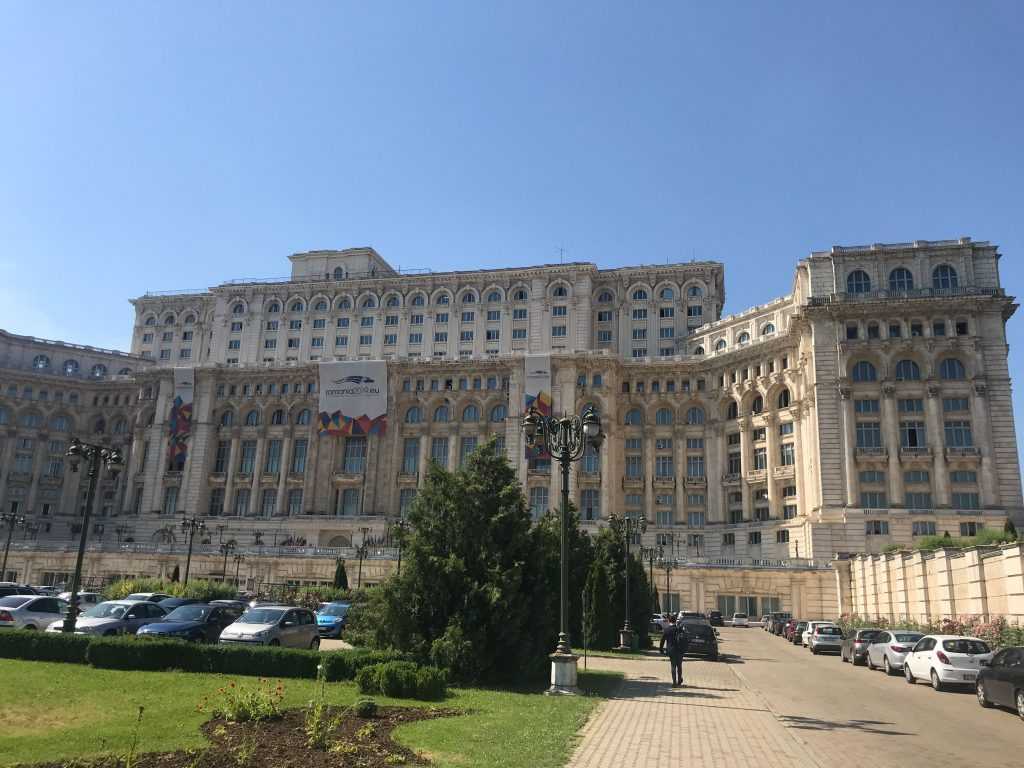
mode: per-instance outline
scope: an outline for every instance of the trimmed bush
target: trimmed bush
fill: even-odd
[[[238,591],[235,586],[219,582],[200,580],[193,580],[186,584],[156,579],[123,579],[110,583],[103,591],[104,600],[122,599],[131,593],[157,592],[167,594],[175,597],[192,598],[205,600],[224,599],[237,599]]]
[[[379,665],[378,682],[382,694],[394,698],[410,698],[415,696],[418,666],[414,662],[402,661],[392,661]]]
[[[447,696],[446,676],[445,671],[436,667],[422,667],[417,671],[416,688],[416,699],[433,701],[442,700]]]
[[[29,660],[86,664],[87,649],[91,639],[81,635],[20,630],[0,631],[0,657]]]
[[[356,715],[365,719],[371,718],[376,716],[378,708],[376,702],[373,700],[364,698],[357,701],[353,706],[353,710]]]
[[[380,694],[379,673],[380,665],[367,665],[358,670],[355,676],[355,682],[360,693],[365,694]]]
[[[442,700],[447,694],[446,676],[444,671],[435,667],[421,667],[413,662],[405,661],[391,661],[385,663],[362,667],[356,674],[356,681],[359,692],[365,694],[380,694],[395,698],[411,698],[423,700]]]

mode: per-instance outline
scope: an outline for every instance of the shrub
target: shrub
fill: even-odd
[[[217,690],[212,704],[207,697],[196,708],[202,712],[210,711],[213,717],[221,717],[232,722],[259,722],[280,717],[281,713],[280,704],[284,696],[284,685],[279,682],[275,684],[261,678],[256,686],[237,685],[233,682]]]
[[[375,701],[367,698],[356,700],[356,702],[353,706],[353,710],[356,715],[361,718],[368,719],[376,716],[378,707]]]
[[[30,660],[86,664],[86,653],[91,639],[81,635],[20,630],[0,631],[0,657]]]
[[[380,665],[368,665],[359,669],[355,676],[355,682],[360,693],[365,694],[380,694],[379,675]]]
[[[176,582],[145,578],[143,579],[124,579],[113,582],[103,589],[103,595],[106,600],[121,599],[132,593],[147,592],[159,592],[174,596],[206,600],[221,599],[236,599],[238,594],[237,588],[231,585],[213,581],[193,580],[186,584]]]
[[[381,694],[394,698],[408,698],[415,697],[418,667],[414,662],[402,661],[391,661],[378,666],[378,682]]]
[[[364,694],[380,694],[395,698],[411,698],[423,700],[441,700],[447,695],[447,684],[445,671],[434,667],[421,667],[410,661],[392,661],[381,664],[365,666],[356,673],[357,690]]]
[[[129,637],[117,638],[93,638],[89,644],[86,656],[86,661],[94,667],[110,669],[157,671],[171,669],[176,669],[193,672],[202,672],[211,671],[209,661],[202,653],[201,647],[174,640],[139,640]]]
[[[417,671],[416,680],[416,693],[415,698],[422,700],[435,701],[444,699],[447,693],[445,671],[434,667],[422,667]]]
[[[392,661],[406,659],[405,655],[397,651],[372,651],[360,649],[352,650],[323,652],[320,656],[322,660],[326,680],[330,682],[354,679],[358,671],[363,667]]]

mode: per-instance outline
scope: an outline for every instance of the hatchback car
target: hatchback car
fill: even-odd
[[[803,635],[807,628],[808,622],[801,621],[796,624],[791,633],[790,638],[790,642],[795,645],[802,645],[802,641]]]
[[[36,590],[29,586],[17,584],[9,582],[0,584],[0,597],[16,595],[33,595],[37,594]]]
[[[145,625],[138,630],[137,637],[144,638],[157,638],[180,639],[192,642],[216,642],[224,629],[238,618],[238,614],[230,613],[222,607],[199,603],[192,603],[180,606],[171,612],[161,621]]]
[[[977,638],[948,635],[928,635],[919,640],[905,658],[904,671],[906,681],[913,685],[918,679],[929,680],[934,690],[939,691],[950,685],[975,684],[984,663],[990,663],[993,657],[987,642]]]
[[[898,630],[883,630],[870,641],[865,658],[868,668],[874,670],[880,667],[885,670],[887,674],[894,674],[904,668],[905,657],[919,640],[924,637],[922,633],[896,629]]]
[[[1024,647],[1012,647],[999,650],[988,664],[983,663],[976,682],[976,691],[979,703],[982,707],[1001,706],[1014,708],[1020,718],[1024,721]]]
[[[238,643],[315,649],[319,648],[320,638],[315,616],[309,609],[287,606],[261,606],[248,609],[238,620],[226,628],[221,634],[219,642],[225,644]]]
[[[322,605],[316,615],[318,631],[321,637],[332,638],[340,637],[346,624],[350,604],[341,602],[330,602]]]
[[[124,600],[145,601],[154,603],[158,603],[164,600],[171,598],[172,596],[164,593],[154,592],[144,592],[140,593],[133,593],[128,595]]]
[[[710,624],[704,621],[695,621],[691,620],[680,622],[687,633],[688,644],[685,654],[689,656],[696,655],[702,656],[711,661],[717,661],[719,657],[718,639],[714,629]]]
[[[709,623],[713,626],[723,626],[724,622],[722,612],[715,610],[709,612]]]
[[[808,638],[808,647],[811,653],[815,655],[824,652],[840,652],[843,640],[843,634],[840,627],[833,625],[819,625]]]
[[[844,637],[840,653],[842,662],[851,662],[855,666],[862,664],[866,659],[868,647],[881,630],[870,628],[850,629]]]
[[[171,597],[160,601],[157,603],[169,613],[184,605],[203,604],[208,601],[197,598],[191,598]]]
[[[0,628],[32,630],[42,630],[55,620],[59,619],[67,610],[67,603],[53,596],[13,595],[0,598]]]
[[[76,620],[75,634],[110,636],[122,634],[134,635],[143,626],[163,619],[167,613],[158,605],[145,601],[116,600],[99,603],[79,615]],[[48,632],[62,632],[63,621],[53,622],[47,629]]]
[[[78,596],[78,602],[80,609],[96,605],[103,601],[102,595],[95,592],[79,591]],[[59,593],[58,598],[68,602],[71,600],[71,591]]]
[[[743,613],[734,613],[732,617],[732,626],[737,627],[749,627],[749,620],[747,614]]]
[[[804,646],[808,646],[810,637],[819,626],[837,626],[833,623],[835,622],[818,620],[808,622],[807,626],[804,630],[801,636],[801,644]]]

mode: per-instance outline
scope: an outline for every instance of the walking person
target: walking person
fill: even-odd
[[[669,615],[669,624],[664,633],[666,651],[669,655],[672,678],[672,687],[681,687],[683,683],[682,667],[683,657],[688,645],[688,634],[683,626],[677,622],[675,616]]]

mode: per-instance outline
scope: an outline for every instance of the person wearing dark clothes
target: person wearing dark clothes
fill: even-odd
[[[665,648],[670,660],[672,679],[672,687],[679,687],[683,685],[682,666],[683,656],[688,645],[688,638],[686,630],[676,620],[674,616],[669,616],[669,625],[665,630]]]

